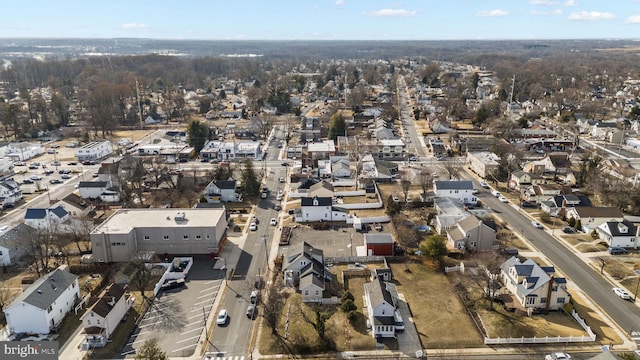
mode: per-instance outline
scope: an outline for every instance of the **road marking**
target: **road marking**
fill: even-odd
[[[196,328],[194,329],[180,333],[179,335],[183,335],[191,332],[198,331],[200,331],[204,328]]]
[[[139,328],[143,328],[151,326],[153,326],[160,323],[160,321],[157,321],[150,324],[142,325],[140,325]]]
[[[185,325],[183,326],[186,327],[191,326],[195,324],[199,324],[202,325],[203,321],[201,318],[200,321],[193,322]]]
[[[135,353],[135,349],[133,350],[121,353],[121,356],[125,356],[130,354]]]
[[[203,318],[204,314],[198,314],[194,315],[186,318],[190,320],[191,319],[201,317],[199,318]]]
[[[206,298],[204,297],[209,298],[213,296],[215,296],[211,294],[216,294],[215,290],[213,293],[208,293],[200,296],[195,299]]]
[[[200,336],[201,335],[196,335],[198,336],[195,336],[184,339],[177,341],[175,342],[178,343],[186,342],[188,341],[199,338]]]
[[[190,312],[200,311],[204,308],[205,311],[208,312],[210,311],[212,306],[203,306],[205,307],[194,308],[193,307],[191,311],[190,309]]]
[[[212,301],[212,299],[206,299],[208,300],[198,302],[193,304],[194,305],[198,305],[206,303],[211,303]]]
[[[172,352],[176,352],[181,351],[185,349],[191,348],[197,346],[197,342],[193,344],[185,347],[173,350]]]
[[[134,347],[131,345],[138,343],[146,341],[146,339],[139,339],[141,340],[136,340],[132,342],[126,344],[126,346],[130,346]]]

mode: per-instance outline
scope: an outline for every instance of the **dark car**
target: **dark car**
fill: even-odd
[[[180,288],[185,286],[185,280],[182,278],[179,279],[171,280],[166,281],[165,283],[161,285],[161,289],[166,291],[167,290]]]
[[[576,232],[575,228],[569,226],[564,226],[562,229],[563,232],[569,234],[577,233]]]
[[[516,248],[503,248],[502,250],[501,248],[501,253],[505,255],[513,256],[517,256],[519,254],[519,250]]]
[[[287,162],[283,162],[281,165],[286,167],[291,165]]]
[[[274,205],[274,210],[279,211],[281,210],[281,206],[279,204],[275,204],[277,205]]]
[[[613,246],[615,247],[610,247],[608,248],[608,252],[612,255],[619,255],[628,254],[628,252],[625,248],[619,247],[617,247]]]

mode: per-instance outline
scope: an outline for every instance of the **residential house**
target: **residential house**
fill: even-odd
[[[581,207],[571,207],[566,209],[566,219],[573,218],[577,221],[580,220],[581,228],[580,230],[588,234],[595,230],[598,226],[608,221],[623,221],[623,214],[617,207],[591,207],[583,206]]]
[[[333,206],[333,197],[321,197],[315,196],[313,197],[301,197],[301,206],[295,210],[294,217],[296,222],[332,221],[346,221],[347,215],[347,211],[344,209],[339,207]]]
[[[0,265],[5,266],[9,266],[16,265],[22,258],[22,257],[28,253],[25,243],[28,243],[30,238],[36,236],[37,230],[23,223],[20,223],[14,227],[5,230],[0,233]]]
[[[608,221],[598,225],[595,229],[599,238],[607,242],[608,246],[613,247],[633,248],[637,249],[640,244],[640,227],[632,222],[625,220],[621,221]]]
[[[610,122],[600,122],[600,121],[593,125],[590,134],[592,139],[596,139],[605,140],[608,138],[608,134],[618,130],[617,122],[614,121]]]
[[[196,254],[204,254],[215,257],[222,248],[226,240],[227,222],[226,210],[218,208],[191,208],[187,209],[165,208],[145,208],[143,209],[123,209],[117,210],[103,222],[92,230],[90,234],[92,254],[95,262],[126,262],[131,260],[132,255],[141,252],[149,252],[191,255]]]
[[[112,153],[112,145],[109,140],[100,141],[90,142],[82,146],[76,150],[76,157],[78,161],[92,161],[100,159],[109,155]]]
[[[471,215],[467,207],[461,202],[455,198],[443,197],[436,197],[434,200],[434,206],[437,213],[434,219],[434,228],[436,232],[444,236],[448,230],[452,228],[461,220]]]
[[[22,192],[18,183],[12,179],[8,179],[0,182],[0,198],[2,202],[2,205],[6,205],[10,204],[13,205],[18,202],[23,198]]]
[[[4,156],[5,157],[0,157],[0,179],[3,179],[14,175],[15,165],[14,167],[14,162],[11,158]],[[1,155],[1,150],[0,153]]]
[[[235,202],[239,200],[236,193],[236,181],[232,179],[233,180],[216,180],[214,179],[206,186],[204,191],[206,199],[210,202]]]
[[[26,333],[31,334],[48,334],[58,328],[67,313],[71,311],[79,297],[78,276],[69,272],[67,266],[62,266],[42,276],[21,293],[15,300],[4,309],[5,316],[10,334]]]
[[[389,288],[395,285],[385,281],[380,277],[376,277],[372,282],[364,284],[365,300],[368,319],[372,327],[372,337],[377,338],[395,337],[395,315],[397,300],[393,298],[392,293]],[[397,293],[394,288],[394,293]]]
[[[105,181],[80,181],[78,185],[78,189],[81,197],[85,199],[98,199],[102,193],[103,193],[109,188],[109,184]]]
[[[99,295],[97,299],[85,312],[80,319],[83,325],[84,331],[87,334],[82,345],[85,349],[106,346],[108,340],[126,314],[133,304],[134,298],[125,292],[122,286],[113,282],[105,288]]]
[[[334,160],[335,157],[331,157],[331,174],[336,178],[347,178],[351,177],[351,172],[349,159],[345,158],[338,158]]]
[[[395,242],[391,234],[387,233],[364,233],[364,245],[366,252],[366,256],[392,256],[394,253],[394,248]]]
[[[514,171],[511,175],[509,182],[509,187],[513,189],[522,189],[529,186],[533,185],[542,184],[546,182],[539,174],[533,173],[529,173],[522,171]]]
[[[446,181],[436,180],[434,182],[434,186],[433,190],[436,197],[449,197],[454,198],[465,204],[475,205],[477,203],[477,199],[473,192],[474,189],[472,181],[466,180],[456,180]]]
[[[599,167],[603,172],[617,179],[625,181],[630,183],[634,185],[638,183],[638,180],[640,176],[640,172],[637,168],[632,167],[628,160],[623,159],[619,158],[609,158],[604,160],[600,163]]]
[[[61,205],[51,208],[28,208],[25,213],[24,220],[25,224],[35,229],[51,232],[58,232],[62,230],[61,224],[65,222],[69,219],[70,215]]]
[[[494,221],[481,219],[472,215],[461,220],[452,228],[447,231],[448,247],[456,250],[472,252],[483,251],[492,251],[499,249],[499,243],[496,237],[497,227]]]
[[[331,156],[335,155],[336,150],[334,140],[326,140],[322,142],[315,142],[307,144],[307,153],[309,158],[313,160],[321,160],[319,159],[328,160]]]
[[[538,312],[538,311],[561,310],[570,300],[570,295],[568,291],[566,278],[557,277],[554,266],[550,266],[540,267],[533,259],[528,259],[522,262],[519,258],[514,256],[509,259],[502,264],[500,276],[505,287],[511,292],[515,304],[520,310]]]
[[[406,153],[406,145],[402,140],[398,139],[383,139],[379,140],[378,153],[378,158],[385,159],[401,159],[405,157]]]
[[[523,189],[522,194],[522,199],[528,202],[535,203],[545,200],[552,196],[555,196],[573,193],[572,189],[568,187],[553,183],[554,184],[539,184]]]
[[[10,143],[7,148],[6,153],[6,157],[8,157],[14,161],[25,161],[45,153],[45,149],[42,145],[38,143],[21,142],[19,143]]]
[[[289,249],[287,256],[285,256],[283,266],[284,280],[285,286],[292,287],[296,287],[302,293],[303,302],[317,302],[321,301],[325,287],[325,282],[331,280],[331,276],[324,263],[323,251],[315,248],[303,241],[298,245]]]
[[[494,153],[485,151],[479,152],[468,152],[466,158],[466,166],[480,177],[485,178],[494,173],[497,169],[499,165],[500,158]]]
[[[78,195],[74,193],[71,193],[66,196],[60,200],[55,203],[54,202],[54,206],[60,206],[68,212],[70,216],[80,218],[84,218],[88,217],[90,213],[94,210],[93,204]]]
[[[323,180],[310,186],[306,196],[310,197],[328,198],[326,197],[334,198],[334,187],[329,181]]]

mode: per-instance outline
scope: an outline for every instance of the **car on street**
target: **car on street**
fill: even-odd
[[[77,165],[77,163],[75,162],[70,162],[66,165],[73,166]]]
[[[50,184],[59,184],[63,183],[63,181],[59,179],[52,179],[48,182],[50,182]]]
[[[54,149],[48,149],[47,152],[49,154],[54,154],[58,153],[58,151]]]
[[[251,320],[255,319],[257,311],[256,306],[255,304],[249,304],[247,308],[246,313],[247,318],[251,319]]]
[[[537,229],[543,229],[542,223],[541,225],[540,223],[536,221],[532,221],[531,223],[533,227],[535,227]]]
[[[58,160],[54,161],[51,163],[51,166],[59,166],[61,165],[60,161],[56,161]]]
[[[287,167],[291,165],[287,162],[283,162],[281,165],[285,167]]]
[[[39,169],[38,168],[38,166],[32,164],[28,166],[28,169],[33,170]]]
[[[409,158],[409,161],[418,161],[418,157],[414,156],[413,156]]]
[[[74,142],[70,142],[65,145],[68,148],[75,148],[77,145],[78,144]]]
[[[45,170],[44,173],[44,174],[48,176],[49,175],[53,174],[54,172],[53,170],[47,169],[49,170]]]
[[[57,172],[60,174],[70,174],[71,172],[71,170],[69,169],[62,169]]]
[[[33,184],[34,182],[33,180],[29,179],[24,179],[23,182],[23,184]]]
[[[568,353],[560,352],[556,352],[554,353],[548,354],[545,356],[545,360],[566,360],[571,359],[571,357]]]
[[[279,211],[282,209],[280,205],[279,204],[275,204],[277,205],[274,205],[274,210]]]
[[[271,218],[270,223],[271,226],[277,226],[277,219],[275,218]]]
[[[63,174],[59,177],[61,177],[61,179],[70,179],[71,177],[71,175],[67,174]]]
[[[54,144],[56,143],[53,144],[49,147],[54,148],[58,148],[61,146],[58,144]]]
[[[575,228],[569,226],[564,226],[562,229],[563,232],[569,234],[577,233],[576,232]]]
[[[625,248],[614,246],[608,248],[608,252],[612,255],[621,255],[628,254],[628,252]]]
[[[26,166],[26,163],[23,161],[17,161],[19,162],[15,162],[14,165],[15,166]]]
[[[30,180],[34,181],[38,181],[42,180],[42,177],[35,175],[33,176],[32,177],[31,175]]]
[[[489,186],[486,182],[482,181],[479,182],[481,183],[479,183],[482,188],[488,188]]]
[[[284,183],[285,182],[285,178],[284,177],[280,177],[279,180],[280,183]]]
[[[253,221],[250,225],[250,231],[257,231],[258,228],[256,223],[254,222]]]
[[[614,294],[622,299],[626,300],[630,300],[631,298],[630,294],[625,290],[621,288],[616,287],[615,286],[612,290]]]
[[[220,326],[222,326],[226,325],[229,319],[228,312],[226,309],[221,309],[218,314],[216,320],[216,324]]]
[[[499,196],[498,199],[499,201],[504,203],[508,203],[508,199],[503,196]]]

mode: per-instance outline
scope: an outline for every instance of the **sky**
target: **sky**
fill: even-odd
[[[640,39],[640,0],[406,0],[402,1],[366,0],[104,0],[31,0],[12,1],[3,0],[0,33],[0,38],[137,38],[215,40],[458,40],[563,39]]]

